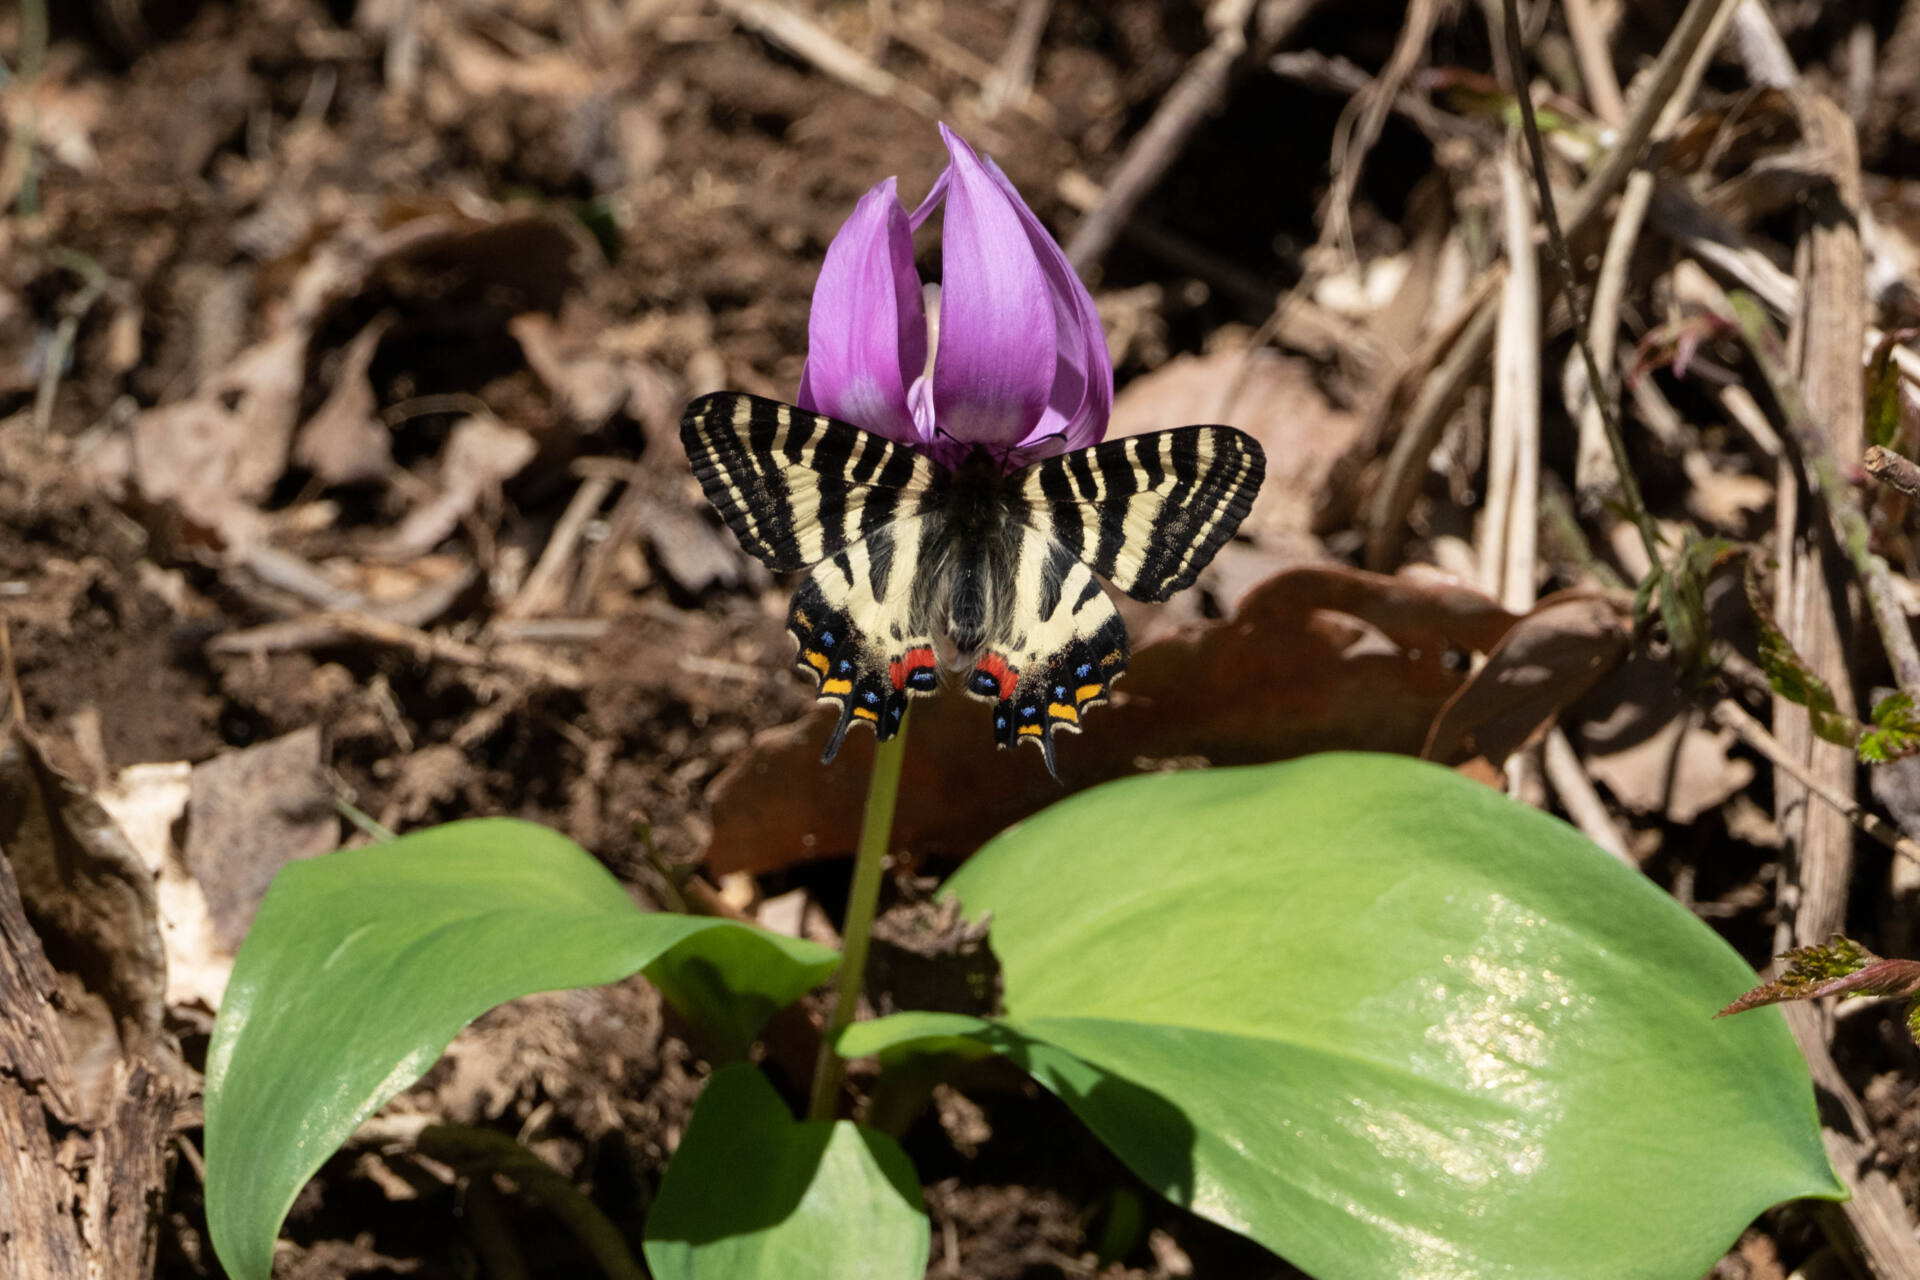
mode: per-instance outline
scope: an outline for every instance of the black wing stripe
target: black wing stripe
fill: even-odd
[[[749,553],[774,570],[794,570],[822,561],[891,520],[916,514],[939,472],[932,462],[901,445],[821,415],[736,392],[724,392],[694,400],[683,417],[681,436],[695,475],[706,496]]]

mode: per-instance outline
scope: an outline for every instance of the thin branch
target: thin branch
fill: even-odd
[[[1920,843],[1902,834],[1896,826],[1867,809],[1855,800],[1833,789],[1819,779],[1755,718],[1732,698],[1722,698],[1709,709],[1716,722],[1731,730],[1775,767],[1846,818],[1857,828],[1900,856],[1920,863]]]

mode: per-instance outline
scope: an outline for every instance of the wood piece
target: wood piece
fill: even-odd
[[[836,38],[805,15],[773,0],[719,0],[719,6],[743,25],[808,62],[827,75],[872,96],[892,100],[928,118],[937,120],[943,113],[943,105],[934,95],[891,74]]]
[[[30,922],[8,859],[0,853],[0,1275],[50,1280],[136,1280],[152,1273],[175,1096],[171,1081],[137,1058],[117,1056],[101,1075],[94,1107],[82,1094],[58,1010],[67,998]]]
[[[1830,182],[1806,194],[1799,312],[1789,340],[1810,428],[1826,435],[1820,442],[1840,458],[1860,457],[1864,449],[1864,392],[1860,366],[1866,310],[1864,266],[1857,228],[1862,199],[1858,152],[1851,123],[1840,108],[1823,97],[1803,93],[1794,99],[1811,154],[1831,157]],[[1798,534],[1786,599],[1778,602],[1781,627],[1814,672],[1834,690],[1839,711],[1857,715],[1851,670],[1854,639],[1849,588],[1830,529],[1812,523]],[[1820,943],[1844,929],[1853,862],[1852,826],[1830,807],[1809,805],[1806,791],[1789,779],[1776,790],[1776,813],[1800,890],[1794,936],[1800,945]],[[1817,739],[1804,707],[1776,698],[1774,712],[1775,735],[1827,788],[1853,796],[1857,764],[1849,748]],[[1827,491],[1822,496],[1829,508],[1852,496]]]

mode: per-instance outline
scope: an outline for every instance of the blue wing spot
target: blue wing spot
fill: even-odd
[[[1064,699],[1066,692],[1065,687],[1056,685],[1054,691],[1056,699]]]
[[[1030,718],[1036,715],[1038,711],[1037,706],[1025,706],[1020,708],[1020,712],[1023,717]]]
[[[831,648],[835,642],[833,635],[829,632],[822,632],[819,637],[820,643],[823,647]]]
[[[862,695],[865,702],[871,704],[879,700],[879,696],[875,691],[867,690]]]
[[[1075,670],[1076,676],[1083,678],[1087,677],[1093,670],[1092,664],[1088,663],[1081,663]]]
[[[1006,728],[1008,723],[1006,718],[1003,714],[1002,716],[997,716],[995,720],[996,728],[1001,729]]]
[[[850,660],[842,660],[839,669],[843,672],[850,670],[852,664],[851,664]]]

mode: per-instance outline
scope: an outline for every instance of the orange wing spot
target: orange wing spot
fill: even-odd
[[[853,709],[853,714],[854,718],[871,722],[877,723],[878,717],[876,713],[867,708],[862,707]]]
[[[1077,709],[1064,703],[1054,702],[1049,705],[1048,714],[1051,718],[1073,724],[1077,724],[1079,719]]]
[[[803,652],[802,659],[805,663],[813,667],[824,676],[829,666],[829,659],[825,653],[815,650],[808,650]]]
[[[1101,682],[1079,686],[1075,692],[1076,703],[1083,704],[1102,693],[1105,687]]]
[[[1022,725],[1017,731],[1020,736],[1040,736],[1043,732],[1042,726],[1036,725]]]
[[[851,682],[844,679],[826,681],[821,687],[821,696],[829,697],[850,695],[851,691]]]

